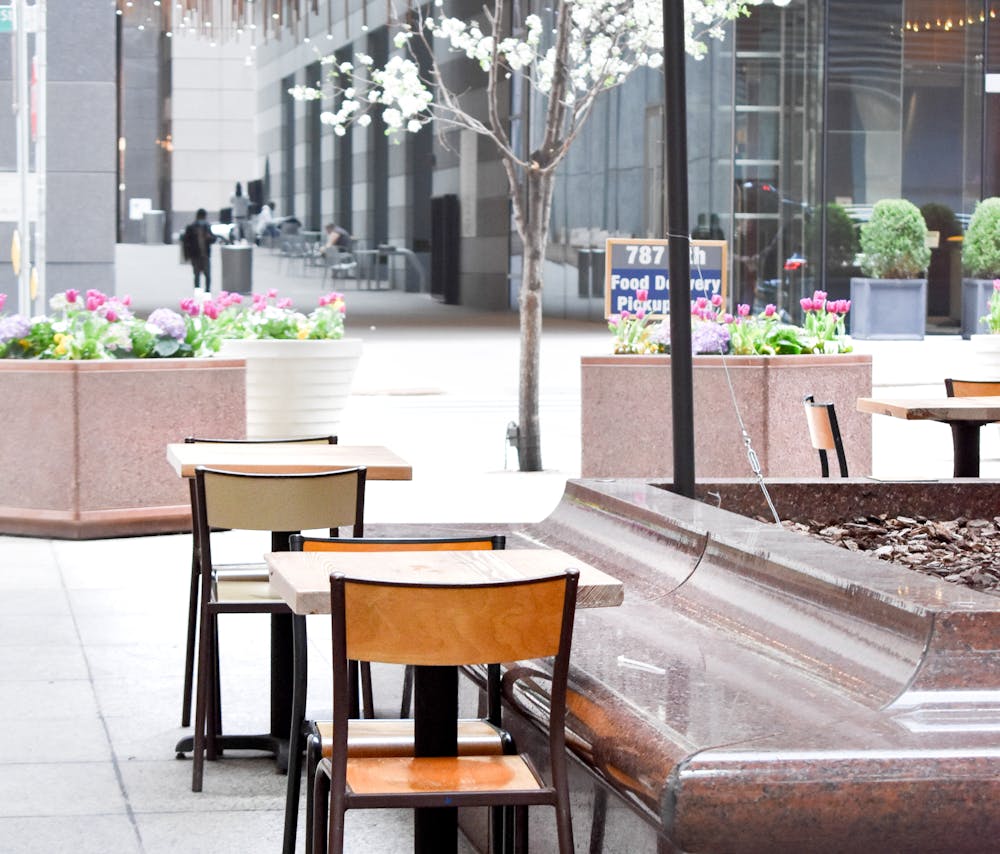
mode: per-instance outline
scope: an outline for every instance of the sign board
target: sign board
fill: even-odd
[[[656,316],[669,315],[669,275],[668,240],[610,238],[606,243],[605,300],[605,316],[610,317],[625,311],[634,312],[637,308],[636,293],[641,290],[648,291],[647,313]],[[724,305],[727,295],[727,242],[718,240],[692,240],[690,244],[690,292],[693,299],[721,294]]]
[[[0,5],[0,33],[10,33],[15,31],[15,17],[13,5]]]

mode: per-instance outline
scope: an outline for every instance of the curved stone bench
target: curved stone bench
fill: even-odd
[[[1000,825],[1000,600],[674,495],[642,481],[572,481],[551,518],[517,532],[541,544],[565,549],[623,580],[627,597],[622,607],[577,612],[568,731],[570,750],[590,777],[577,773],[573,816],[578,837],[604,833],[605,801],[639,818],[647,835],[638,843],[618,824],[595,851],[799,852],[993,850]],[[508,719],[519,739],[529,739],[547,688],[538,678],[521,679],[516,665],[505,676]],[[544,824],[532,824],[532,845],[550,851]]]

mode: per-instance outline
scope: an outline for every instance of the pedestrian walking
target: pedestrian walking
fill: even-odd
[[[249,234],[248,226],[249,214],[249,198],[243,194],[241,183],[237,182],[235,186],[235,192],[230,198],[230,202],[233,220],[236,227],[236,239],[241,240],[247,239]]]
[[[201,208],[196,211],[196,219],[185,228],[182,241],[185,258],[191,263],[194,277],[194,287],[199,289],[201,276],[204,275],[205,283],[204,289],[206,293],[210,292],[211,273],[210,268],[210,246],[216,239],[207,218],[207,213],[205,209]]]

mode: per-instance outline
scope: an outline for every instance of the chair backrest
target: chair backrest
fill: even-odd
[[[465,537],[427,538],[327,538],[309,537],[297,534],[292,536],[290,540],[291,551],[328,551],[351,552],[380,551],[425,551],[448,550],[496,550],[505,548],[505,537],[488,535]]]
[[[819,453],[822,477],[829,477],[828,451],[836,451],[841,477],[848,477],[847,463],[835,410],[834,404],[830,402],[815,402],[813,395],[806,395],[803,399],[804,407],[812,445]]]
[[[964,380],[948,378],[944,380],[947,397],[975,397],[1000,396],[1000,380],[993,381],[987,380]]]
[[[334,658],[349,659],[415,665],[449,666],[550,657],[568,651],[571,638],[578,572],[569,571],[536,579],[501,582],[438,585],[419,582],[396,582],[347,579],[337,572],[331,573],[331,606],[334,617]]]
[[[200,541],[205,544],[210,528],[279,531],[297,531],[321,528],[335,529],[341,526],[352,526],[354,537],[363,536],[363,522],[366,469],[362,467],[325,472],[298,474],[257,474],[210,469],[199,467],[195,470],[196,510]]]

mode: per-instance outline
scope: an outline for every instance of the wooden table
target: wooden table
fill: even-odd
[[[359,466],[367,467],[367,480],[412,480],[412,466],[386,447],[348,445],[268,443],[175,443],[167,446],[167,460],[180,477],[193,477],[195,468],[199,466],[254,473],[306,473]]]
[[[985,424],[1000,421],[1000,397],[956,397],[949,398],[905,399],[861,398],[856,401],[858,411],[889,416],[906,420],[932,420],[948,424],[952,431],[954,458],[953,477],[980,477],[980,428]]]
[[[423,582],[445,584],[524,579],[572,568],[580,570],[576,607],[612,607],[622,604],[624,592],[620,581],[562,551],[551,549],[507,549],[494,551],[372,552],[357,553],[279,552],[266,554],[272,591],[286,602],[294,613],[295,658],[290,751],[302,751],[306,693],[305,615],[330,613],[330,573],[335,570],[351,578],[392,579],[418,579]],[[414,678],[415,731],[433,733],[435,740],[454,741],[455,710],[459,699],[456,668],[416,667]],[[454,810],[418,810],[415,820],[415,851],[419,854],[448,854],[457,850],[457,818]],[[300,789],[300,774],[288,773],[283,854],[291,854],[295,851],[296,820]],[[423,755],[440,755],[433,746]]]
[[[197,443],[172,443],[167,446],[167,459],[179,477],[192,478],[198,466],[242,472],[276,474],[307,473],[366,466],[368,480],[412,480],[412,468],[407,462],[385,447],[332,444],[257,443]],[[258,745],[270,750],[269,745],[279,745],[275,748],[279,767],[284,767],[286,759],[283,751],[288,746],[285,738],[291,713],[292,677],[294,661],[291,615],[278,614],[271,617],[271,725],[269,734],[242,736],[221,736],[219,742],[223,748],[244,749]],[[287,549],[289,532],[272,532],[272,550]],[[187,735],[177,743],[175,751],[180,754],[193,750],[193,738]]]

